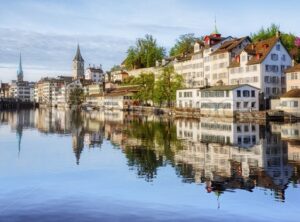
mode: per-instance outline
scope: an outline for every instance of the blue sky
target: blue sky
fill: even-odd
[[[274,0],[260,1],[256,0],[248,1],[226,1],[216,0],[212,2],[196,0],[132,0],[128,1],[116,0],[87,0],[0,0],[0,80],[9,81],[15,78],[19,52],[22,51],[25,80],[37,80],[42,76],[53,76],[71,73],[71,62],[75,52],[77,43],[79,42],[86,64],[102,64],[105,69],[109,69],[114,64],[119,64],[125,56],[127,48],[134,43],[135,39],[148,33],[153,35],[161,45],[168,49],[172,46],[180,34],[193,33],[200,36],[208,34],[212,31],[214,23],[214,16],[216,16],[218,29],[223,35],[240,36],[248,35],[263,26],[267,26],[273,23],[279,24],[283,32],[291,32],[300,36],[299,24],[300,18],[298,11],[300,7],[300,2],[295,0],[284,1]]]

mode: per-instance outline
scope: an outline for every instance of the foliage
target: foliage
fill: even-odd
[[[298,49],[296,44],[297,40],[295,35],[291,33],[281,33],[281,40],[284,45],[287,49],[297,61],[300,61],[300,50]],[[254,33],[251,34],[251,37],[254,43],[258,41],[267,39],[272,37],[275,36],[278,31],[280,31],[280,26],[275,24],[271,24],[270,27],[266,28],[266,30],[263,26],[258,32]]]
[[[162,47],[158,46],[156,40],[150,35],[146,35],[145,38],[140,38],[136,40],[135,46],[131,46],[128,50],[127,52],[127,56],[125,60],[125,65],[128,70],[136,69],[141,68],[146,68],[150,67],[155,66],[155,62],[162,59],[165,55],[165,49]]]
[[[170,107],[172,101],[176,100],[176,90],[178,90],[182,85],[183,80],[182,76],[175,73],[173,67],[165,67],[162,71],[162,72],[158,80],[155,85],[154,96],[154,100],[161,106],[163,102],[167,102],[168,107]]]
[[[121,70],[121,66],[119,65],[114,65],[111,69],[110,71],[112,72]]]
[[[196,38],[194,34],[192,33],[188,33],[190,34],[185,34],[180,36],[178,40],[177,38],[175,45],[171,48],[169,55],[170,53],[170,56],[176,56],[184,54],[189,54],[193,52],[194,44],[200,38]]]
[[[135,85],[139,86],[139,90],[137,94],[135,94],[135,99],[136,99],[143,102],[143,103],[147,103],[149,101],[153,101],[154,88],[155,82],[155,78],[154,73],[142,73],[137,77],[135,77],[131,76],[124,81],[123,85]]]
[[[81,105],[83,103],[84,99],[84,92],[82,88],[77,87],[75,88],[70,91],[69,100],[69,104],[74,105]]]

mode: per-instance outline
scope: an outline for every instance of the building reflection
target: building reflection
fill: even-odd
[[[124,112],[100,111],[84,112],[56,109],[38,109],[34,110],[23,110],[16,112],[0,112],[0,120],[2,125],[9,125],[16,134],[19,141],[18,148],[20,153],[22,136],[26,129],[36,129],[41,133],[71,137],[71,142],[76,164],[80,164],[81,153],[86,149],[101,149],[103,142],[108,141],[116,148],[121,150],[127,159],[129,169],[135,171],[137,176],[149,181],[155,180],[160,168],[169,165],[173,167],[177,175],[186,183],[195,183],[203,185],[207,192],[216,194],[218,198],[225,192],[231,192],[238,188],[252,192],[256,188],[266,190],[270,195],[274,195],[277,200],[284,201],[286,187],[299,185],[300,153],[300,124],[272,124],[264,126],[253,123],[240,123],[227,119],[221,120],[202,118],[201,121],[181,119],[173,120],[155,116],[137,116]]]

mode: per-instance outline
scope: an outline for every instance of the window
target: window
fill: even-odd
[[[182,92],[179,92],[179,97],[182,97]]]
[[[243,93],[243,97],[250,97],[250,93],[249,90],[244,90]]]
[[[241,127],[239,124],[237,127],[237,132],[242,132]]]
[[[241,97],[241,91],[239,90],[237,90],[237,97]]]
[[[286,56],[284,55],[282,55],[281,59],[282,61],[286,61]]]
[[[237,109],[240,109],[240,102],[237,102],[236,105]]]
[[[251,90],[251,97],[255,97],[255,90]]]
[[[244,108],[248,108],[248,102],[244,102]]]
[[[280,44],[277,44],[276,46],[276,50],[279,51],[280,51]]]
[[[256,108],[256,102],[252,102],[251,104],[251,108]]]
[[[278,55],[276,54],[271,54],[271,60],[276,61],[278,60]]]

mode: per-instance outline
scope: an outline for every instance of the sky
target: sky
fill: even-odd
[[[126,56],[127,49],[134,44],[135,40],[149,34],[153,35],[157,40],[158,44],[169,50],[181,34],[194,33],[199,37],[213,32],[215,16],[219,32],[224,36],[232,36],[236,37],[248,35],[259,30],[262,26],[267,27],[272,23],[279,24],[282,32],[290,32],[298,36],[300,35],[299,25],[300,17],[298,10],[300,6],[300,1],[294,0],[285,1],[279,0],[260,0],[242,1],[230,0],[226,1],[216,0],[212,2],[197,0],[96,0],[0,0],[0,81],[7,82],[15,79],[20,51],[22,55],[24,75],[25,80],[36,81],[46,76],[71,75],[72,60],[75,54],[77,45],[79,42],[86,67],[90,64],[102,65],[105,70],[109,70],[114,64],[120,64]]]

